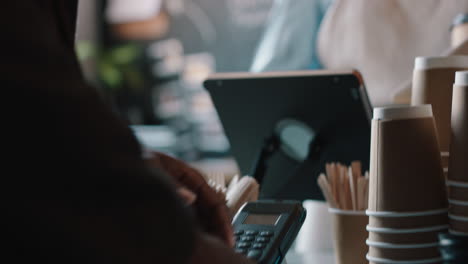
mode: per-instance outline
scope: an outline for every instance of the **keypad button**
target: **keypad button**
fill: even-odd
[[[261,257],[262,253],[262,251],[261,250],[253,249],[254,250],[250,250],[247,254],[247,257],[253,259],[253,260],[257,260]]]
[[[256,242],[266,243],[270,241],[270,238],[268,237],[258,237],[256,240]]]
[[[258,234],[258,231],[252,230],[247,230],[246,232],[245,230],[245,235],[249,235],[254,236]]]
[[[273,236],[274,232],[273,234],[273,231],[262,231],[261,233],[260,231],[260,236],[267,237]]]
[[[240,236],[235,236],[234,239],[235,237],[235,241],[239,241],[240,240]]]
[[[263,249],[265,246],[265,244],[261,243],[256,243],[251,246],[255,249]]]
[[[240,241],[245,242],[250,242],[254,240],[255,238],[252,236],[242,236],[240,239]]]
[[[244,230],[236,230],[234,233],[234,235],[238,236],[239,235],[243,234],[244,232]]]
[[[251,245],[251,243],[247,242],[241,242],[237,244],[237,248],[249,248]]]

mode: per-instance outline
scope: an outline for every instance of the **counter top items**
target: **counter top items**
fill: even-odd
[[[435,122],[431,105],[421,105],[419,106],[400,106],[375,108],[372,124],[371,149],[371,160],[369,186],[369,207],[366,213],[369,217],[369,223],[367,227],[369,234],[367,242],[370,248],[366,258],[372,263],[441,263],[441,257],[438,248],[438,233],[448,229],[447,204],[446,187],[443,172]]]
[[[294,241],[306,218],[307,213],[300,201],[288,200],[258,200],[258,201],[245,203],[233,219],[233,226],[236,243],[235,248],[236,252],[246,255],[249,258],[254,260],[259,264],[273,264],[282,263],[287,253]]]
[[[449,187],[449,214],[450,232],[456,234],[468,236],[468,164],[467,160],[468,154],[468,71],[460,71],[456,72],[455,81],[453,87],[453,95],[451,119],[451,128],[452,140],[450,149],[451,153],[450,160],[450,168],[447,183]]]
[[[207,78],[204,84],[212,99],[231,147],[230,152],[238,164],[241,175],[249,175],[255,177],[261,186],[259,199],[325,200],[321,191],[315,183],[326,161],[337,160],[348,163],[355,159],[361,161],[363,167],[367,169],[369,165],[370,131],[370,123],[372,111],[362,77],[358,72],[351,70],[307,70],[299,71],[252,73],[238,72],[214,73]]]
[[[259,185],[256,180],[252,177],[248,176],[242,176],[236,175],[228,182],[225,174],[221,173],[212,172],[210,173],[205,173],[204,176],[210,186],[214,189],[219,193],[225,196],[226,202],[232,216],[234,216],[242,206],[244,204],[247,202],[253,202],[258,200],[259,192]]]
[[[416,57],[413,74],[413,81],[411,105],[416,106],[416,105],[431,104],[436,125],[443,166],[446,177],[448,172],[448,167],[450,140],[450,126],[452,102],[452,90],[456,71],[468,70],[468,56],[463,56],[458,56],[422,57]]]
[[[332,216],[329,212],[329,207],[326,201],[312,200],[306,200],[302,202],[303,207],[307,210],[307,217],[295,241],[295,251],[299,254],[309,254],[312,252],[333,252],[334,245],[333,244],[333,235]]]
[[[333,208],[345,210],[362,211],[367,208],[368,188],[368,183],[369,175],[367,171],[363,176],[360,161],[353,161],[349,167],[339,163],[326,163],[326,174],[320,174],[317,181],[330,207]]]
[[[349,167],[339,163],[327,163],[325,166],[326,170],[326,174],[320,174],[317,181],[329,205],[329,211],[332,216],[333,239],[335,251],[335,256],[337,264],[342,264],[365,263],[368,248],[365,242],[368,235],[366,228],[368,222],[368,218],[365,213],[365,209],[367,208],[368,182],[369,177],[367,171],[363,176],[361,162],[357,161],[353,161]]]

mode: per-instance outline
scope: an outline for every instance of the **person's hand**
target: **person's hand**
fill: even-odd
[[[144,156],[149,165],[161,169],[174,178],[179,186],[178,192],[188,204],[192,203],[196,211],[199,220],[205,231],[218,237],[227,243],[231,248],[234,244],[234,240],[229,210],[226,205],[226,201],[222,195],[216,192],[208,185],[203,177],[199,172],[182,161],[176,159],[164,154],[155,152],[151,152]],[[195,195],[195,197],[185,190],[183,188],[187,189]]]
[[[205,233],[201,232],[197,232],[194,247],[193,253],[189,262],[191,264],[200,264],[211,263],[215,264],[219,263],[226,264],[254,264],[253,261],[240,254],[236,253],[233,249],[228,247],[222,243],[216,238]]]

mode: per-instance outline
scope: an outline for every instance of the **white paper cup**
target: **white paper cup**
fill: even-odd
[[[332,217],[328,211],[328,204],[325,202],[313,200],[306,200],[303,202],[303,206],[307,211],[307,216],[295,241],[295,250],[301,253],[305,253],[313,251],[333,250],[333,240]]]

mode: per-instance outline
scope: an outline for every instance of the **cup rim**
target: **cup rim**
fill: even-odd
[[[366,259],[373,262],[387,264],[405,264],[403,263],[410,264],[419,264],[440,262],[443,261],[443,258],[439,257],[441,258],[424,259],[420,260],[396,260],[380,258],[373,257],[368,254],[366,254]]]
[[[424,118],[428,118],[433,117],[432,105],[428,104],[412,106],[401,106],[403,105],[378,107],[374,108],[373,113],[373,120],[398,120],[403,119]]]
[[[463,86],[468,85],[468,71],[457,71],[455,74],[455,80],[454,85],[459,85]]]
[[[423,248],[438,247],[439,243],[438,242],[430,243],[410,244],[400,244],[381,242],[368,240],[367,238],[366,243],[369,246],[380,248],[393,249],[408,249]]]
[[[330,207],[328,210],[330,213],[346,215],[363,215],[365,216],[366,214],[364,210],[360,211],[354,210],[344,210]]]
[[[370,216],[383,217],[406,217],[421,216],[425,216],[441,214],[446,213],[448,212],[448,208],[440,208],[440,209],[421,211],[411,211],[405,212],[385,211],[376,211],[366,210],[366,215]]]
[[[464,216],[457,215],[451,214],[448,215],[449,219],[463,222],[468,222],[468,217]]]
[[[433,226],[418,228],[394,228],[376,227],[372,227],[368,225],[367,224],[366,229],[366,230],[370,232],[382,233],[393,234],[399,234],[418,233],[431,232],[445,230],[449,228],[449,225],[443,225]]]
[[[448,231],[450,234],[462,236],[468,236],[468,233],[466,232],[459,231],[451,229],[448,230]]]
[[[464,55],[453,55],[449,56],[420,56],[415,58],[414,63],[414,70],[426,70],[440,68],[463,68],[467,66],[468,62],[468,56]]]
[[[451,204],[459,206],[468,206],[468,201],[458,200],[448,199],[450,205]]]
[[[451,180],[446,180],[446,185],[455,187],[468,188],[468,182],[459,181]]]

